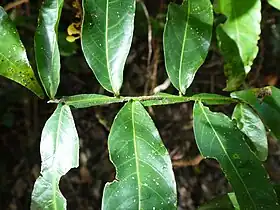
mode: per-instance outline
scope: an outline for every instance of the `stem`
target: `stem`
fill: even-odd
[[[116,103],[122,103],[127,102],[132,100],[135,101],[139,101],[145,106],[167,105],[179,103],[183,103],[191,101],[201,101],[206,104],[211,105],[220,105],[225,104],[238,103],[239,100],[228,97],[221,96],[213,94],[207,94],[201,95],[201,94],[190,96],[179,96],[166,94],[146,96],[130,97],[132,96],[120,97],[109,97],[104,95],[92,94],[80,94],[82,95],[67,96],[60,99],[56,99],[48,101],[48,103],[63,103],[76,108],[84,108],[109,104]]]
[[[30,1],[28,0],[19,0],[14,2],[8,3],[8,4],[4,6],[4,10],[7,11],[18,6],[22,4],[27,3]]]

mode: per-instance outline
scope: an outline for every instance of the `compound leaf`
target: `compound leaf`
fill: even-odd
[[[265,161],[267,157],[268,153],[268,149],[266,131],[262,121],[261,120],[255,111],[247,105],[243,104],[239,103],[241,104],[237,104],[234,110],[232,118],[236,121],[237,125],[238,128],[250,139],[254,146],[256,150],[256,154],[261,161]]]
[[[277,139],[280,140],[280,131],[279,127],[280,123],[280,91],[278,88],[267,86],[269,87],[251,89],[247,90],[239,91],[231,93],[231,97],[239,99],[251,105],[257,112],[260,116],[265,125],[269,126],[268,127]]]
[[[183,2],[181,6],[171,3],[168,8],[167,19],[164,32],[164,48],[165,62],[168,75],[172,83],[181,93],[185,94],[186,90],[191,84],[198,69],[202,64],[207,56],[212,34],[213,14],[211,2],[208,0],[189,0]]]
[[[167,151],[163,144],[158,132],[152,120],[140,102],[127,102],[116,117],[112,126],[108,142],[110,158],[116,169],[116,180],[106,184],[103,195],[102,210],[121,209],[131,210],[152,209],[176,209],[176,186],[172,168],[171,160]]]
[[[118,95],[123,81],[123,71],[125,63],[130,47],[132,40],[134,24],[135,6],[135,0],[83,0],[83,18],[81,42],[82,42],[82,48],[87,62],[93,71],[98,81],[105,89]]]
[[[78,167],[79,161],[79,140],[72,115],[69,106],[59,104],[55,111],[46,123],[43,130],[41,140],[40,149],[42,162],[41,167],[41,176],[36,180],[32,196],[31,209],[34,210],[40,209],[41,210],[54,210],[52,209],[66,210],[66,201],[59,189],[59,179],[68,172],[71,168]]]
[[[25,49],[21,41],[15,26],[9,18],[7,14],[4,9],[0,6],[0,75],[12,80],[24,86],[33,92],[42,99],[44,94],[38,82],[37,81],[33,71],[29,63],[26,53]]]
[[[36,30],[35,37],[35,56],[37,65],[38,73],[44,88],[49,98],[53,99],[55,97],[60,81],[60,56],[58,42],[58,35],[57,33],[61,12],[63,5],[64,0],[47,0],[43,1],[38,20],[38,26]]]
[[[236,197],[241,209],[279,209],[279,206],[276,195],[273,188],[268,179],[268,177],[261,163],[250,149],[246,143],[243,135],[228,117],[221,113],[216,113],[212,112],[200,102],[196,102],[194,106],[194,128],[195,138],[199,149],[202,155],[207,158],[213,158],[217,159],[234,190]]]
[[[225,23],[218,26],[216,31],[217,33],[218,44],[225,59],[224,71],[228,79],[227,84],[225,90],[229,91],[236,90],[244,81],[246,75],[250,70],[254,60],[257,55],[258,51],[258,45],[259,36],[261,32],[260,24],[261,18],[261,0],[218,0],[216,6],[216,12],[224,14],[227,18]]]
[[[280,10],[280,1],[278,0],[268,0],[268,3],[272,6],[279,10]]]

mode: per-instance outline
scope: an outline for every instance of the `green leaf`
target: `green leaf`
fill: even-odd
[[[35,54],[37,65],[38,73],[44,88],[49,98],[53,99],[55,97],[60,81],[60,56],[58,44],[58,35],[57,33],[61,12],[63,5],[64,0],[45,0],[42,5],[39,15],[38,22],[38,26],[35,35]]]
[[[260,24],[261,18],[261,0],[218,0],[216,6],[216,12],[221,13],[227,17],[227,19],[225,23],[218,26],[217,29],[217,35],[218,43],[220,47],[221,51],[224,56],[225,60],[224,70],[225,74],[228,78],[227,85],[225,90],[230,91],[237,89],[244,81],[246,75],[250,70],[254,60],[257,55],[258,51],[258,45],[259,36],[261,32]]]
[[[135,0],[83,0],[83,16],[82,33],[81,37],[82,47],[86,60],[93,71],[98,81],[105,89],[118,95],[123,81],[123,71],[126,59],[131,45],[134,25],[135,5]]]
[[[227,78],[227,84],[225,89],[224,87],[224,90],[229,91],[236,90],[244,81],[246,77],[246,73],[245,71],[243,62],[241,57],[240,56],[238,47],[236,44],[235,40],[231,39],[221,26],[218,26],[216,30],[219,47],[222,52],[224,59],[225,62],[224,67],[224,71],[225,75]]]
[[[12,80],[24,86],[33,92],[42,99],[44,94],[40,86],[37,81],[33,71],[29,63],[26,53],[25,49],[21,41],[15,26],[14,25],[3,8],[0,5],[0,75]]]
[[[112,126],[109,136],[108,144],[110,156],[110,159],[116,168],[116,180],[106,184],[103,195],[102,210],[121,209],[131,210],[154,209],[167,209],[169,210],[176,209],[176,186],[169,155],[161,140],[160,136],[152,120],[147,112],[139,102],[128,102],[120,111],[116,117]]]
[[[194,130],[196,142],[201,153],[204,157],[217,159],[220,164],[222,169],[227,177],[233,188],[237,198],[240,208],[248,210],[253,209],[279,209],[279,205],[273,188],[268,179],[268,177],[261,163],[252,152],[246,143],[243,135],[228,117],[221,113],[216,113],[212,112],[200,102],[196,102],[194,106]]]
[[[233,205],[235,210],[240,210],[240,207],[237,200],[235,193],[228,193],[228,196],[230,200]]]
[[[206,204],[205,204],[198,209],[199,210],[240,210],[239,204],[237,202],[235,194],[232,192],[225,195],[220,196],[215,198]],[[280,195],[280,185],[274,184],[273,186],[277,195],[279,201]]]
[[[258,158],[262,161],[265,161],[267,157],[268,153],[268,149],[266,131],[264,126],[261,120],[254,110],[251,109],[248,105],[244,104],[237,104],[234,110],[233,114],[232,119],[236,120],[237,124],[237,126],[251,141],[256,149],[256,154]]]
[[[236,210],[233,206],[233,205],[229,196],[233,194],[234,198],[235,196],[235,194],[233,193],[228,193],[228,194],[220,196],[217,197],[213,199],[207,203],[198,208],[198,210]]]
[[[280,90],[274,87],[267,87],[263,88],[257,89],[252,89],[231,93],[231,97],[239,99],[251,105],[257,112],[260,116],[265,125],[267,125],[276,138],[280,140],[280,131],[279,127],[280,123]]]
[[[268,3],[272,6],[279,10],[280,10],[280,1],[278,0],[268,0]]]
[[[191,84],[198,69],[204,61],[207,55],[211,40],[212,33],[213,15],[212,6],[210,0],[189,0],[183,2],[181,6],[180,6],[171,2],[168,8],[167,19],[164,31],[164,50],[165,62],[168,75],[172,83],[181,93],[185,94],[186,90]]]
[[[59,179],[68,172],[71,168],[78,167],[79,163],[79,140],[72,115],[69,106],[59,104],[56,110],[45,124],[42,134],[40,147],[42,163],[41,166],[41,176],[36,181],[32,195],[31,210],[50,210],[57,209],[61,210],[66,209],[66,201],[59,189]]]

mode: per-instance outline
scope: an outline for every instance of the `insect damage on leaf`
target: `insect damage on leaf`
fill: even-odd
[[[67,35],[66,39],[68,42],[73,42],[78,39],[80,38],[81,30],[81,24],[82,20],[81,19],[82,15],[82,11],[81,2],[80,4],[79,0],[74,0],[72,4],[72,7],[76,9],[76,13],[75,17],[77,20],[77,22],[74,22],[69,25],[67,29],[67,31],[68,37]]]
[[[257,89],[255,93],[256,97],[261,101],[263,101],[266,96],[270,96],[272,95],[272,91],[270,86],[266,87],[265,87]]]

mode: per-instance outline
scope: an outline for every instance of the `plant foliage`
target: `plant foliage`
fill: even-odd
[[[171,2],[168,8],[163,38],[163,48],[167,74],[175,88],[179,91],[179,96],[166,93],[159,93],[149,96],[120,96],[125,62],[129,52],[133,35],[136,0],[82,0],[83,16],[81,30],[81,45],[86,61],[102,87],[115,95],[113,96],[103,95],[95,93],[56,97],[60,81],[60,55],[58,43],[58,28],[64,0],[45,0],[40,11],[35,38],[35,51],[38,74],[46,94],[52,103],[58,103],[57,108],[46,123],[42,133],[40,149],[42,162],[40,175],[35,183],[32,195],[31,209],[66,209],[66,201],[59,189],[59,179],[72,168],[79,167],[79,140],[70,108],[78,109],[115,103],[125,103],[115,118],[108,139],[109,157],[116,170],[115,180],[105,185],[102,202],[102,210],[125,209],[177,209],[176,184],[169,155],[154,124],[144,106],[164,105],[194,101],[193,115],[195,140],[203,158],[213,158],[217,160],[234,191],[203,206],[199,209],[262,209],[275,210],[280,209],[275,191],[262,164],[268,156],[268,147],[266,133],[268,128],[276,139],[280,139],[280,90],[275,87],[268,87],[240,90],[233,92],[228,96],[206,93],[184,96],[192,83],[197,72],[205,60],[212,40],[212,28],[215,29],[219,48],[224,59],[224,71],[227,78],[226,91],[235,91],[243,84],[258,52],[258,42],[260,34],[261,8],[261,0],[219,0],[214,2],[215,14],[214,17],[211,0],[186,0],[180,5]],[[0,74],[26,87],[41,98],[44,94],[27,59],[26,53],[15,27],[2,7],[0,7]],[[235,108],[231,118],[222,113],[213,112],[205,105],[221,105],[235,103]],[[220,14],[227,19],[222,23],[215,25],[214,22]],[[267,0],[271,5],[279,9],[279,1]]]

